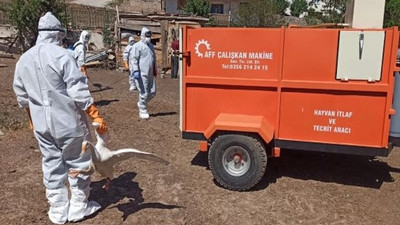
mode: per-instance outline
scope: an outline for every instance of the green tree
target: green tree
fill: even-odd
[[[255,0],[245,4],[241,4],[233,15],[232,25],[242,27],[277,27],[285,25],[284,17],[280,15],[280,9],[277,4],[277,0]]]
[[[109,48],[112,47],[114,39],[113,38],[109,24],[109,15],[110,15],[107,10],[107,8],[105,8],[105,17],[104,26],[102,30],[103,42],[105,45],[105,46]]]
[[[323,22],[326,23],[337,23],[344,22],[344,16],[346,9],[346,5],[349,0],[325,0],[326,5],[323,10],[323,11],[325,15],[323,19]]]
[[[12,25],[14,25],[18,31],[19,38],[24,50],[27,50],[36,40],[38,33],[38,22],[41,16],[48,12],[52,12],[61,22],[65,22],[66,18],[65,8],[66,10],[65,2],[60,0],[14,0],[7,5],[2,9],[8,17]]]
[[[186,13],[203,17],[207,17],[208,19],[210,12],[210,4],[208,1],[198,0],[188,0],[188,1],[184,7],[183,8],[183,12]]]
[[[319,12],[315,11],[312,7],[309,7],[307,14],[305,17],[306,20],[309,25],[314,25],[322,23],[339,23],[344,22],[344,14],[346,10],[346,5],[348,1],[349,0],[315,0],[310,3],[310,6],[313,6],[313,4],[318,4],[322,2],[325,3],[324,7],[323,7],[321,12]]]
[[[297,17],[299,17],[302,13],[307,12],[308,8],[308,4],[306,0],[293,0],[292,4],[290,6],[291,15]]]
[[[384,27],[399,26],[400,28],[400,0],[390,0],[386,2],[385,9],[384,23]]]
[[[290,6],[290,3],[286,0],[276,0],[276,2],[277,12],[282,15],[286,15],[285,14],[286,9]]]
[[[314,8],[310,7],[308,10],[307,15],[304,17],[308,25],[316,25],[322,23],[323,17],[324,17],[322,13],[323,12],[317,12]]]

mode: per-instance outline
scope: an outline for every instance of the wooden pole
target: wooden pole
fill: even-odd
[[[168,68],[168,57],[169,53],[168,48],[168,20],[162,20],[160,21],[161,29],[161,37],[162,55],[162,69],[165,69],[167,66]]]
[[[14,55],[12,54],[0,54],[0,58],[9,58],[13,59],[14,57]]]
[[[118,4],[116,7],[116,12],[115,29],[115,45],[116,59],[116,67],[119,68],[119,60],[118,56],[120,52],[120,41],[121,43],[120,36],[120,29],[118,25],[120,22],[119,13]]]

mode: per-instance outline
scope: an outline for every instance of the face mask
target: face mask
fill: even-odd
[[[88,43],[89,39],[90,39],[90,35],[86,35],[84,39],[84,42],[87,43]]]
[[[62,37],[63,40],[66,36],[67,32],[67,30],[65,28],[61,28],[60,30],[60,34]]]
[[[152,40],[148,37],[144,37],[146,38],[144,39],[147,44],[149,44],[151,41]]]
[[[150,38],[152,34],[152,32],[151,31],[147,31],[145,34],[145,37],[149,37]]]
[[[61,44],[62,42],[62,40],[65,39],[66,35],[65,32],[58,32],[57,35],[57,40],[61,40]]]
[[[58,33],[57,31],[57,35],[58,45],[62,46],[63,42],[63,41],[66,37],[66,30],[64,29],[60,29]]]

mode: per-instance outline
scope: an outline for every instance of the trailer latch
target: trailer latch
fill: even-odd
[[[184,57],[189,58],[190,56],[190,51],[186,51],[182,52],[179,52],[173,53],[177,55],[182,55],[182,57]]]
[[[359,60],[363,59],[362,58],[363,51],[364,47],[364,35],[362,32],[359,36]]]

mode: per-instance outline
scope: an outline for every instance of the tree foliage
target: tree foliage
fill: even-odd
[[[188,0],[188,1],[184,7],[183,8],[183,12],[186,13],[203,17],[207,17],[208,19],[210,12],[210,4],[208,1],[198,0]]]
[[[103,42],[105,46],[110,48],[114,44],[113,41],[114,41],[113,37],[111,33],[111,30],[109,26],[109,14],[106,8],[105,11],[105,17],[104,26],[102,30]]]
[[[277,0],[254,0],[245,4],[241,4],[236,12],[234,12],[232,24],[233,26],[248,27],[278,27],[286,23],[283,18],[280,14],[282,12],[282,8],[278,7]]]
[[[310,2],[310,6],[308,10],[307,14],[305,17],[306,20],[309,25],[313,25],[323,23],[339,23],[344,22],[344,14],[346,10],[346,5],[348,1],[349,0],[313,0],[315,1]],[[325,3],[325,6],[323,7],[321,12],[317,12],[312,6],[321,3],[321,2]]]
[[[64,1],[58,0],[15,0],[10,2],[8,6],[4,7],[3,9],[9,19],[11,24],[15,26],[18,31],[20,40],[23,43],[28,43],[28,46],[24,46],[24,51],[32,42],[34,43],[38,34],[38,24],[40,17],[44,15],[47,12],[52,12],[61,22],[65,22],[66,17],[65,8],[66,7]]]
[[[308,4],[306,0],[293,0],[292,4],[290,6],[291,15],[297,17],[299,17],[302,13],[307,12],[308,8]]]
[[[344,16],[346,9],[346,5],[349,0],[328,0],[324,2],[326,2],[326,5],[323,10],[325,15],[324,19],[323,17],[323,22],[327,23],[330,22],[337,23],[344,22]]]
[[[384,27],[399,26],[400,28],[400,0],[390,0],[386,2],[385,11],[384,23]]]
[[[289,9],[290,3],[286,0],[276,0],[276,2],[277,12],[282,15],[285,15],[285,12],[288,7]]]

